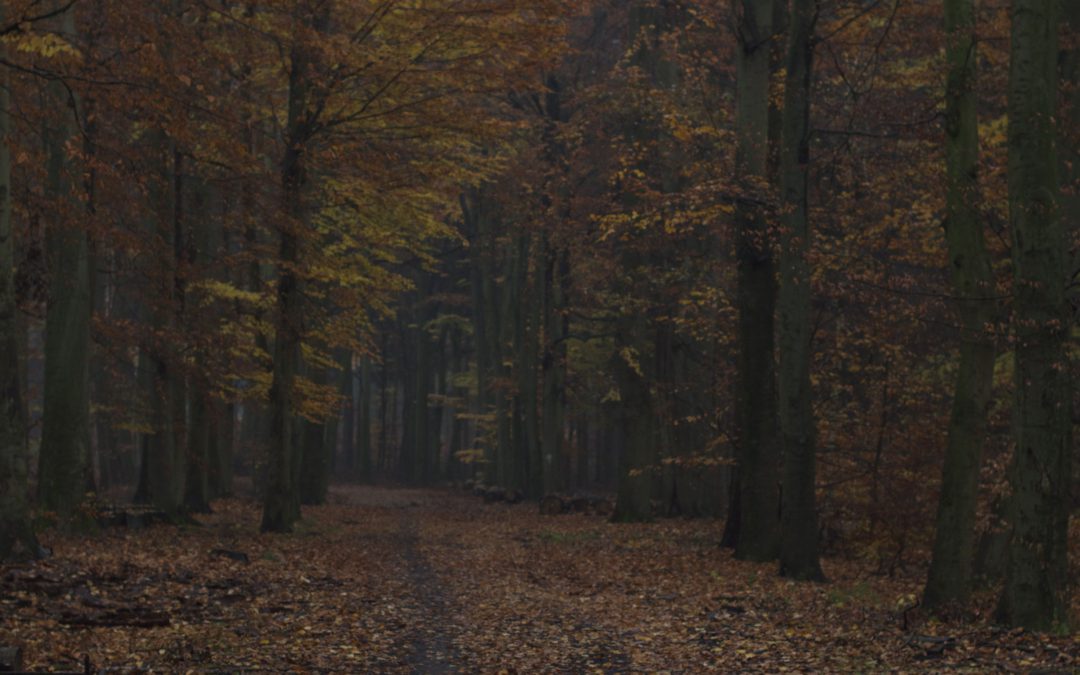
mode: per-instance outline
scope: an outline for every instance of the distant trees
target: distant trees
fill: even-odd
[[[857,553],[889,573],[933,545],[926,605],[965,601],[972,587],[971,558],[983,495],[992,490],[1012,535],[1001,618],[1041,629],[1061,623],[1071,398],[1062,211],[1075,207],[1058,182],[1076,181],[1072,127],[1055,121],[1059,85],[1075,118],[1075,44],[1057,56],[1055,2],[1019,0],[1010,8],[947,0],[941,4],[798,0],[553,2],[274,0],[262,3],[25,0],[6,4],[0,193],[0,476],[2,486],[35,485],[39,512],[69,526],[88,515],[86,494],[136,483],[136,497],[175,518],[206,509],[240,476],[251,476],[267,531],[290,531],[305,504],[325,501],[331,477],[428,483],[472,479],[486,496],[514,499],[583,490],[616,492],[615,520],[727,515],[723,540],[742,559],[779,562],[783,575],[823,579],[819,554]],[[0,492],[0,553],[35,546],[23,490]],[[979,34],[1013,24],[1012,50]],[[959,334],[959,354],[941,348]]]

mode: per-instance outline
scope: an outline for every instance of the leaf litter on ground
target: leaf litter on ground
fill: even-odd
[[[44,561],[0,567],[0,646],[21,645],[28,670],[71,669],[87,655],[96,668],[163,672],[267,670],[350,672],[943,672],[1071,672],[1080,667],[1080,639],[1075,635],[1036,635],[992,625],[992,592],[981,594],[964,620],[934,620],[911,606],[921,589],[922,575],[874,576],[858,561],[824,560],[828,584],[804,584],[776,577],[774,565],[739,562],[718,545],[723,523],[707,520],[667,520],[621,526],[594,515],[541,516],[535,504],[492,504],[452,491],[336,486],[326,506],[306,508],[301,526],[291,535],[260,534],[258,505],[242,499],[219,500],[197,526],[158,525],[141,530],[107,529],[94,537],[44,535],[55,554]]]

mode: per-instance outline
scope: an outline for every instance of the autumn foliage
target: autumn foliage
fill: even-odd
[[[443,659],[467,669],[841,669],[989,667],[1001,660],[1073,668],[1077,646],[990,628],[997,597],[999,622],[1066,634],[1073,605],[1068,530],[1078,483],[1072,453],[1074,266],[1080,184],[1078,11],[1051,0],[928,3],[786,0],[269,0],[10,0],[0,13],[0,73],[6,81],[0,164],[0,447],[0,558],[52,558],[1,570],[10,599],[0,641],[26,643],[31,667],[53,667],[72,654],[127,667],[430,669]],[[462,487],[482,497],[347,487],[344,483]],[[79,644],[67,655],[41,645],[42,627],[58,625]],[[536,504],[587,504],[591,516],[537,517]],[[1016,615],[1029,571],[1046,607]],[[168,523],[138,532],[110,528],[129,519]],[[950,523],[962,529],[960,552],[948,552]],[[806,587],[772,577],[781,573],[830,585]],[[390,558],[409,571],[393,581]]]

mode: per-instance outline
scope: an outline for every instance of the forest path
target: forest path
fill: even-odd
[[[197,527],[111,528],[92,538],[43,533],[43,543],[55,551],[47,561],[0,568],[0,643],[23,646],[27,670],[68,670],[84,653],[99,670],[153,672],[482,673],[513,672],[883,672],[999,671],[1003,663],[1072,673],[1080,663],[1080,639],[1076,635],[1047,638],[1024,633],[1004,633],[986,624],[929,624],[902,604],[923,585],[922,573],[891,579],[872,575],[859,562],[823,561],[830,584],[797,584],[776,576],[775,565],[739,562],[718,545],[723,524],[713,521],[664,520],[652,523],[615,525],[592,515],[542,516],[535,504],[487,504],[463,491],[333,486],[327,505],[306,508],[294,534],[260,534],[260,505],[249,499],[219,500]]]
[[[403,546],[402,554],[407,568],[413,596],[426,620],[414,629],[409,662],[414,672],[438,675],[455,672],[454,664],[460,660],[455,654],[449,635],[451,618],[448,613],[442,586],[433,570],[430,562],[420,549],[419,543],[420,535],[419,519],[411,505],[403,511],[401,522],[401,539]]]

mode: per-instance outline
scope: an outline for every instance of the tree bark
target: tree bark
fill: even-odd
[[[780,163],[780,185],[782,204],[781,280],[779,294],[780,340],[779,406],[783,455],[780,566],[780,575],[802,580],[824,581],[818,554],[815,469],[816,432],[813,414],[810,369],[812,359],[811,330],[812,291],[810,267],[807,260],[810,241],[808,214],[808,177],[810,157],[810,112],[813,47],[812,41],[817,10],[815,0],[792,0],[790,18]]]
[[[546,289],[544,311],[545,339],[542,366],[543,389],[541,423],[541,449],[543,461],[543,493],[548,494],[561,490],[565,480],[563,464],[563,440],[566,412],[566,394],[565,389],[567,362],[566,336],[569,330],[565,307],[569,268],[568,254],[560,248],[550,252],[545,263],[544,284]]]
[[[612,358],[612,367],[619,393],[618,412],[620,425],[623,430],[624,447],[619,467],[617,498],[612,520],[616,522],[639,522],[652,520],[653,473],[656,468],[656,445],[659,439],[655,429],[652,399],[641,356],[635,345],[643,344],[646,319],[641,315],[622,318],[615,353]]]
[[[1009,88],[1009,197],[1013,244],[1016,350],[1015,383],[1015,458],[1010,472],[1012,533],[1004,587],[998,608],[998,618],[1007,624],[1038,630],[1063,629],[1067,624],[1067,534],[1071,472],[1070,366],[1066,348],[1069,320],[1065,295],[1064,253],[1068,249],[1058,203],[1059,195],[1054,121],[1057,99],[1058,0],[1013,0]]]
[[[734,552],[739,559],[762,561],[775,559],[779,552],[779,448],[774,345],[775,271],[767,233],[766,184],[767,180],[770,41],[772,37],[773,0],[742,0],[737,30],[736,153],[736,177],[740,185],[740,197],[736,205],[738,343],[737,388],[737,459],[740,485],[736,492],[741,502],[728,516],[739,515],[740,527],[726,530],[738,533]]]
[[[10,92],[9,77],[0,84],[0,562],[9,559],[20,545],[32,557],[38,557],[40,549],[31,524],[27,500],[28,463],[27,440],[23,413],[20,368],[18,358],[18,322],[14,279],[15,239],[12,225],[11,148]],[[5,13],[0,6],[0,20]]]
[[[46,230],[46,246],[49,265],[49,294],[46,311],[45,376],[41,450],[39,459],[38,498],[41,507],[56,514],[63,525],[70,520],[83,495],[90,436],[89,377],[88,365],[91,297],[88,236],[80,223],[50,222]],[[62,111],[57,122],[46,130],[47,162],[47,190],[56,203],[71,205],[70,214],[74,214],[76,201],[71,198],[70,162],[65,147],[75,134],[75,120],[68,108],[78,104],[63,85],[56,81],[49,86],[50,96]],[[72,37],[75,31],[74,10],[69,8],[58,19],[62,33]],[[67,210],[60,208],[53,213],[62,215]]]
[[[968,601],[972,588],[975,524],[980,463],[992,393],[995,347],[985,326],[993,317],[994,279],[979,212],[977,101],[975,86],[977,54],[974,0],[944,0],[947,64],[945,145],[947,181],[945,225],[953,287],[958,299],[957,309],[961,322],[960,360],[950,418],[932,561],[922,602],[929,608]]]
[[[290,532],[299,516],[297,482],[294,472],[295,383],[300,364],[300,350],[303,320],[299,272],[300,254],[300,231],[304,214],[302,191],[305,185],[305,146],[309,139],[308,101],[310,85],[307,72],[310,62],[302,45],[294,45],[291,52],[289,82],[286,144],[281,170],[283,209],[278,255],[279,266],[276,299],[277,318],[273,351],[273,374],[270,395],[271,420],[271,438],[268,461],[268,478],[261,527],[263,531]]]

